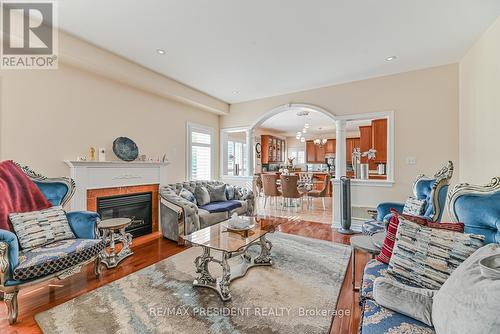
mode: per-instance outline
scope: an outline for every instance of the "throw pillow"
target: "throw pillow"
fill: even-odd
[[[192,203],[196,204],[196,198],[192,192],[184,188],[180,191],[179,196],[180,196],[185,199]]]
[[[424,214],[427,201],[425,200],[421,200],[413,197],[409,197],[406,201],[403,210],[403,214],[406,214],[416,216],[420,216]]]
[[[413,223],[407,220],[400,218],[400,220],[396,236],[396,240],[391,258],[389,263],[388,274],[401,281],[410,283],[414,286],[432,289],[439,289],[453,271],[468,257],[483,245],[484,236],[462,233],[439,229],[435,229]]]
[[[207,204],[211,201],[209,193],[206,187],[202,186],[197,186],[194,193],[196,200],[198,206],[202,206]]]
[[[398,215],[396,211],[391,210],[392,214],[393,213],[389,224],[387,228],[387,233],[382,246],[380,254],[375,258],[380,262],[387,264],[389,264],[392,255],[393,249],[395,242],[396,234],[398,229],[399,221]]]
[[[401,217],[417,224],[433,228],[450,230],[463,233],[464,231],[464,224],[459,222],[455,222],[449,223],[441,222],[437,223],[423,217],[415,216],[404,214],[400,214]]]
[[[436,333],[440,334],[451,333],[483,334],[490,333],[498,333],[500,328],[500,318],[498,314],[500,307],[500,279],[493,279],[490,275],[482,273],[482,260],[490,256],[500,256],[500,244],[489,244],[479,249],[458,267],[435,295],[432,310],[432,317]]]
[[[55,241],[69,239],[76,239],[70,227],[65,213],[61,206],[56,206],[44,210],[21,213],[10,213],[9,217],[16,235],[23,250],[27,250],[51,243]]]
[[[209,193],[210,198],[210,202],[214,202],[227,201],[226,194],[226,186],[227,185],[224,184],[220,185],[207,185],[207,189]]]
[[[235,187],[231,185],[226,185],[226,196],[227,200],[234,200],[235,198]]]
[[[377,304],[420,321],[432,327],[432,315],[433,297],[436,291],[434,290],[418,288],[409,286],[402,283],[386,277],[379,277],[375,279],[373,287],[373,297]]]

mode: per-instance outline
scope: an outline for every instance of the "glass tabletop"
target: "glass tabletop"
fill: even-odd
[[[257,240],[264,235],[275,230],[280,225],[280,221],[270,218],[249,217],[255,222],[255,226],[248,231],[238,232],[228,231],[226,225],[226,221],[210,226],[183,237],[184,240],[194,245],[203,246],[218,250],[229,252],[235,252],[240,250]]]

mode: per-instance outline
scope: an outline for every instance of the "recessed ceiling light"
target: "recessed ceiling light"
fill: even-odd
[[[239,94],[239,91],[235,90],[231,93],[235,94]]]
[[[390,56],[384,59],[387,61],[392,61],[398,58],[395,56]]]
[[[301,137],[300,140],[301,142],[305,142],[305,137]]]
[[[158,49],[156,50],[158,54],[163,55],[167,52],[163,49]]]

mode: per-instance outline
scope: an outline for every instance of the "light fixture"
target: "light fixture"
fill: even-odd
[[[306,134],[307,133],[307,129],[305,128],[303,128],[302,131],[303,134]]]
[[[161,55],[167,54],[165,53],[167,52],[163,49],[158,48],[157,50],[156,48],[157,53]]]
[[[387,62],[392,61],[398,58],[395,56],[390,56],[386,58],[385,57],[385,61],[389,61]]]
[[[239,94],[239,91],[235,90],[231,93],[235,94]]]
[[[313,142],[314,144],[319,146],[321,149],[327,142],[327,138],[323,138],[325,137],[321,138],[317,138],[313,140]],[[323,128],[318,128],[319,131],[323,130],[321,129]]]
[[[327,140],[326,138],[321,138],[323,139],[317,138],[313,140],[314,144],[321,146],[324,146],[322,145],[326,144]]]
[[[305,137],[301,137],[300,140],[302,143],[305,142]]]
[[[305,129],[307,129],[311,126],[310,125],[309,123],[305,123],[304,126]]]

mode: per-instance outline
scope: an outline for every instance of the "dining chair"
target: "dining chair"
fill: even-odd
[[[298,186],[298,175],[281,175],[281,181],[282,195],[284,200],[301,199],[301,206],[303,210],[303,198],[307,193],[307,191],[299,191]]]
[[[282,194],[279,190],[277,184],[278,178],[277,174],[263,174],[261,175],[264,195],[264,209],[266,206],[268,197],[273,198],[275,198],[275,206],[277,202],[276,197],[282,196]]]
[[[312,198],[311,199],[311,208],[312,206],[312,199],[315,198],[321,198],[322,200],[323,210],[326,210],[325,199],[328,195],[328,190],[331,177],[329,174],[326,174],[323,185],[323,188],[320,190],[312,190],[307,193],[308,197]]]

